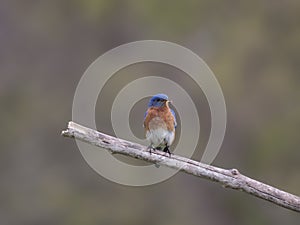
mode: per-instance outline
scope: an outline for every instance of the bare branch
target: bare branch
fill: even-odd
[[[104,148],[113,153],[120,154],[150,162],[182,171],[193,175],[211,180],[220,183],[225,187],[243,191],[247,193],[268,201],[288,209],[298,212],[300,212],[300,197],[294,195],[283,191],[271,186],[255,180],[243,175],[236,169],[224,169],[202,163],[182,157],[173,154],[171,157],[160,151],[156,151],[151,154],[148,152],[146,147],[139,144],[116,138],[82,126],[73,122],[69,122],[67,130],[62,132],[62,136],[75,138],[93,145]]]

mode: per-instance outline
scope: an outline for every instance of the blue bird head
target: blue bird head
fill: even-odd
[[[166,103],[164,102],[168,101],[168,96],[164,94],[156,94],[158,95],[154,95],[150,100],[148,104],[148,107],[161,107]]]

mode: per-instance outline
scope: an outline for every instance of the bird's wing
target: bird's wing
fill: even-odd
[[[148,112],[149,108],[144,114],[143,127],[145,127],[145,120],[148,114]]]
[[[171,112],[173,116],[174,122],[174,126],[176,129],[177,126],[176,115],[174,111],[174,110],[171,109]]]

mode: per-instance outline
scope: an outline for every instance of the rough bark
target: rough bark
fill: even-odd
[[[189,174],[207,179],[222,184],[224,187],[242,191],[288,209],[298,212],[300,212],[300,197],[281,190],[253,179],[241,174],[237,169],[224,169],[202,163],[176,155],[170,156],[160,151],[156,151],[151,154],[148,152],[147,147],[114,137],[110,136],[72,122],[69,122],[67,130],[62,131],[62,135],[66,137],[76,138],[77,139],[99,147],[105,148],[112,153],[125,155],[131,157],[179,170]]]

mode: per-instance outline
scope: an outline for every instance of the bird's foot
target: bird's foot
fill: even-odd
[[[163,152],[165,152],[169,154],[169,157],[171,157],[172,152],[171,154],[169,147],[170,146],[166,146],[163,150]]]
[[[150,154],[151,154],[153,150],[157,150],[151,145],[147,147],[147,151],[148,149]]]

